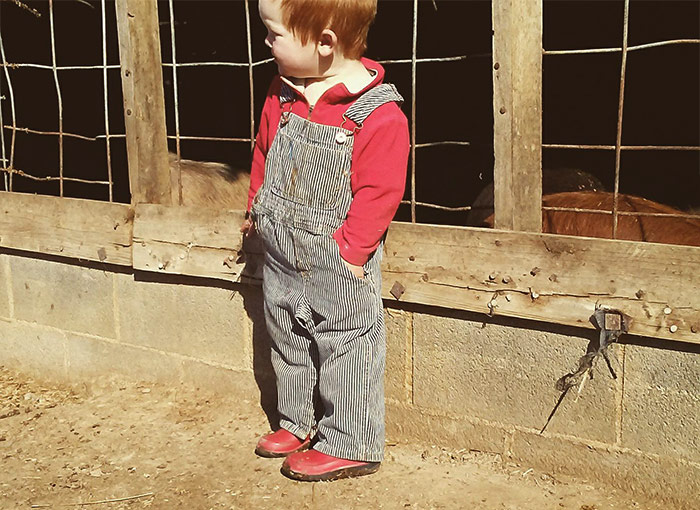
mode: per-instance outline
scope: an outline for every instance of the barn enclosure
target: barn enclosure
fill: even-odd
[[[700,490],[700,216],[700,12],[694,1],[380,0],[367,56],[382,63],[404,97],[412,142],[405,197],[384,245],[383,292],[389,336],[386,382],[388,434],[393,440],[416,440],[499,453],[508,458],[689,504]],[[256,126],[267,87],[276,70],[263,43],[265,33],[253,1],[64,0],[6,1],[0,5],[0,363],[55,377],[78,381],[116,372],[140,378],[181,381],[259,396],[264,409],[274,409],[275,396],[259,289],[261,249],[254,239],[241,243],[242,209],[187,201],[193,182],[205,190],[220,183],[212,179],[187,180],[185,160],[211,162],[227,183],[245,183]],[[576,372],[581,356],[599,351],[599,338],[623,332],[605,360]],[[578,226],[568,235],[555,234],[562,213],[604,226],[598,235]],[[548,202],[557,191],[573,196],[583,191],[611,198],[609,203]],[[654,207],[629,206],[630,195],[653,201]],[[655,230],[668,234],[663,242],[645,242]],[[631,221],[643,236],[624,239]],[[555,385],[568,372],[575,385]]]

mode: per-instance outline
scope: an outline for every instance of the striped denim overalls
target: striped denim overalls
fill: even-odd
[[[351,171],[354,131],[315,123],[289,112],[294,91],[284,83],[280,95],[283,111],[277,132],[266,158],[264,182],[254,198],[252,213],[256,228],[266,247],[263,284],[266,325],[273,341],[271,357],[277,380],[280,426],[302,439],[317,428],[315,449],[334,457],[371,462],[382,461],[384,440],[384,398],[385,334],[381,292],[381,245],[364,265],[365,279],[357,278],[343,263],[333,234],[344,222],[352,200]],[[388,102],[403,100],[392,84],[383,84],[370,89],[353,103],[344,114],[360,128],[365,119],[378,107]],[[325,412],[317,424],[314,411],[314,396],[319,396]]]

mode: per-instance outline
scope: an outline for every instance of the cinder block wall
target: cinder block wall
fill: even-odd
[[[639,337],[627,337],[624,344],[614,346],[612,357],[619,379],[613,380],[602,360],[576,402],[574,390],[561,403],[545,434],[539,432],[559,398],[554,381],[574,368],[596,331],[586,330],[406,304],[400,309],[387,307],[388,351],[386,377],[387,439],[499,453],[506,459],[555,473],[563,473],[673,501],[678,506],[692,507],[700,490],[700,348]],[[111,266],[85,264],[15,252],[0,253],[0,364],[48,377],[77,383],[112,376],[186,383],[248,396],[258,394],[265,412],[274,413],[275,393],[259,288],[191,278],[136,273]]]

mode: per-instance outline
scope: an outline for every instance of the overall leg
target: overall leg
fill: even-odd
[[[316,450],[338,458],[369,462],[381,462],[383,458],[384,434],[384,392],[385,338],[383,314],[379,313],[368,331],[355,330],[340,338],[335,338],[331,335],[319,341],[320,360],[319,391],[325,412],[318,425]]]
[[[320,318],[315,325],[314,336],[319,351],[319,394],[324,407],[324,414],[318,424],[316,450],[335,457],[366,462],[380,462],[383,456],[384,436],[384,403],[385,329],[380,290],[381,286],[380,253],[372,257],[365,266],[365,279],[360,279],[353,275],[343,263],[334,240],[328,237],[314,239],[323,244],[314,251],[318,254],[308,291],[309,302],[315,314]]]
[[[272,341],[271,359],[276,378],[278,398],[278,411],[280,415],[280,426],[301,439],[307,438],[314,424],[313,396],[317,383],[316,356],[310,333],[303,325],[304,319],[309,313],[309,308],[304,295],[304,285],[303,280],[290,262],[293,258],[292,240],[285,227],[264,219],[262,228],[266,251],[263,278],[264,307],[267,329]]]

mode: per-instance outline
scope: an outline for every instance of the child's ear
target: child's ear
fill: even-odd
[[[326,57],[332,55],[336,48],[338,43],[338,38],[334,31],[328,29],[324,29],[321,34],[318,41],[318,51],[321,56]]]

